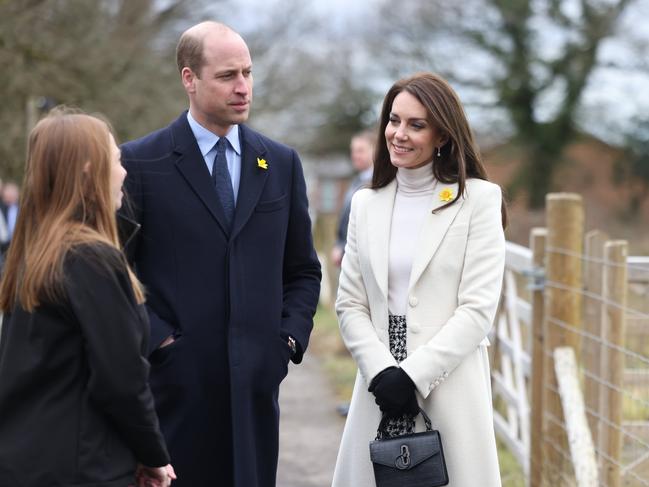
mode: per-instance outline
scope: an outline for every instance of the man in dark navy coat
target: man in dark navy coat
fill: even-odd
[[[269,487],[275,485],[278,448],[278,388],[286,374],[289,360],[299,363],[307,346],[319,293],[321,272],[313,246],[304,177],[297,152],[245,126],[252,98],[252,64],[246,42],[226,25],[206,21],[187,30],[181,38],[176,52],[182,82],[189,98],[189,109],[169,126],[122,146],[123,162],[128,172],[126,188],[129,203],[124,215],[142,225],[140,231],[126,243],[126,251],[147,291],[147,305],[152,329],[151,381],[160,420],[178,478],[176,487]]]

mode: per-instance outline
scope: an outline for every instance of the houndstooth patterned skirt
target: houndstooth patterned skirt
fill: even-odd
[[[397,362],[404,360],[407,356],[406,339],[407,341],[407,328],[406,317],[402,315],[389,315],[389,344],[390,352]],[[406,414],[401,417],[389,419],[385,429],[388,437],[400,436],[406,434],[410,434],[414,432],[415,422],[415,417]]]

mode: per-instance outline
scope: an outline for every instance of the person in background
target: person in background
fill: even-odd
[[[487,175],[458,95],[445,80],[435,74],[423,73],[395,82],[384,99],[371,188],[357,191],[352,202],[346,251],[343,259],[336,306],[342,337],[359,368],[334,474],[333,487],[375,486],[368,445],[375,437],[383,414],[386,418],[388,437],[408,434],[423,428],[419,408],[424,409],[441,435],[451,487],[501,487],[493,421],[486,334],[492,326],[500,296],[505,260],[504,225],[506,221],[500,187],[487,181]]]
[[[0,249],[4,253],[10,244],[14,231],[19,209],[19,204],[20,190],[17,184],[12,181],[8,181],[2,186],[0,206],[0,210],[6,224],[7,236],[5,240],[0,245]]]
[[[9,235],[5,218],[4,214],[2,212],[0,206],[0,275],[1,275],[4,264],[5,253],[9,243]],[[3,185],[2,180],[0,180],[0,196],[2,193],[2,189]],[[0,202],[1,204],[1,197]]]
[[[29,138],[23,199],[0,285],[0,310],[4,313],[0,341],[0,486],[31,487],[85,485],[96,487],[125,487],[136,483],[141,487],[167,487],[175,476],[159,426],[148,381],[149,365],[145,357],[148,338],[148,324],[142,287],[129,268],[119,248],[115,211],[121,204],[124,172],[111,130],[102,119],[59,108],[37,123]]]
[[[371,183],[374,151],[374,145],[376,136],[373,130],[365,130],[354,135],[351,140],[350,147],[350,156],[353,167],[357,174],[350,184],[345,194],[338,222],[335,243],[331,251],[330,257],[331,261],[335,266],[340,267],[343,255],[347,237],[347,230],[352,197],[356,191],[366,186]]]
[[[244,39],[230,28],[217,22],[203,22],[183,32],[177,48],[177,65],[190,107],[167,127],[121,146],[128,175],[126,185],[132,204],[128,216],[143,226],[126,248],[148,293],[148,312],[151,319],[151,381],[162,426],[180,480],[175,485],[191,487],[275,487],[278,456],[279,424],[278,388],[288,372],[288,362],[300,363],[307,347],[319,296],[321,272],[313,244],[302,165],[295,150],[268,138],[245,125],[252,101],[253,78],[251,57]]]
[[[8,246],[9,238],[9,234],[4,214],[2,210],[1,197],[0,198],[0,272],[1,272],[4,260],[4,254]],[[0,178],[0,197],[2,194],[3,182]]]

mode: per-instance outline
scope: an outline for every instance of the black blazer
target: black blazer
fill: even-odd
[[[136,304],[123,257],[117,250],[103,244],[79,246],[65,257],[63,296],[56,302],[43,303],[32,314],[18,307],[4,317],[0,345],[0,486],[23,487],[67,486],[124,487],[132,483],[136,460],[150,466],[163,466],[170,461],[160,432],[148,381],[149,365],[143,354],[147,348],[148,322],[143,307]]]

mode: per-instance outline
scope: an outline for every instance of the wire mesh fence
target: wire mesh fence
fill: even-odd
[[[577,362],[580,390],[598,469],[598,486],[649,486],[649,258],[627,256],[627,242],[610,240],[600,232],[583,233],[581,208],[555,208],[553,221],[550,203],[547,232],[535,230],[529,249],[508,243],[507,265],[500,310],[492,335],[494,410],[496,431],[521,464],[531,485],[569,486],[577,484],[561,399],[553,366],[553,353],[557,347],[569,346],[574,350]],[[575,197],[569,197],[568,205],[581,204]]]

